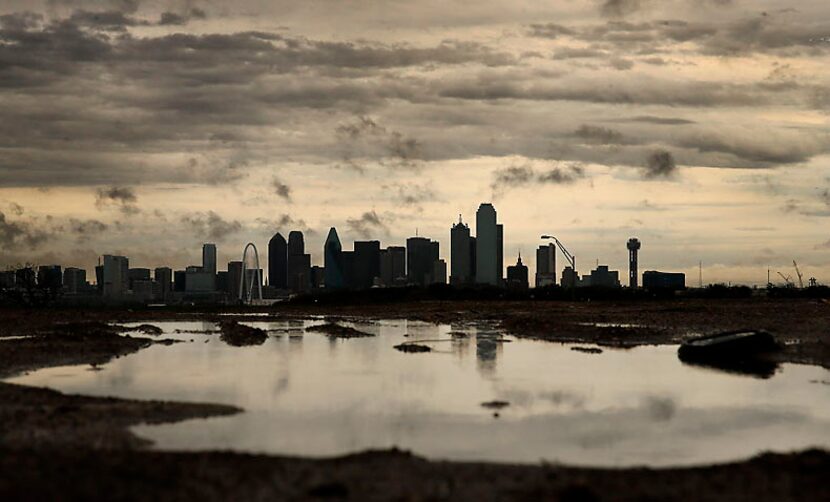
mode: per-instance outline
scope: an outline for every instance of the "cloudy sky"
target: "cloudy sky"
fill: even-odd
[[[478,203],[492,200],[505,227],[505,262],[513,262],[521,250],[534,271],[534,250],[542,233],[557,234],[587,272],[597,261],[626,270],[625,240],[634,235],[642,239],[641,268],[688,272],[693,285],[702,260],[705,280],[764,284],[768,267],[794,276],[793,258],[809,276],[830,283],[830,4],[825,0],[575,0],[385,0],[204,0],[1,0],[0,5],[0,267],[26,261],[92,267],[101,253],[127,254],[133,267],[199,263],[201,242],[217,242],[222,262],[237,258],[248,240],[264,249],[274,231],[304,230],[314,264],[322,264],[322,243],[329,226],[336,226],[347,249],[355,239],[374,238],[396,246],[415,233],[439,240],[448,259],[449,227],[460,215],[473,223]]]

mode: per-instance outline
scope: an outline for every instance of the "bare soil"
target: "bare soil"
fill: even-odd
[[[370,452],[324,460],[214,452],[182,453],[156,452],[127,429],[133,424],[164,422],[234,413],[241,410],[223,405],[137,401],[67,395],[55,391],[0,383],[0,500],[60,499],[65,500],[181,500],[340,499],[363,500],[548,500],[579,501],[604,500],[830,500],[830,453],[815,450],[783,455],[768,453],[747,461],[704,467],[665,469],[586,469],[552,465],[527,466],[430,461],[399,451]],[[820,301],[751,299],[718,301],[695,300],[646,303],[571,303],[515,302],[424,303],[315,308],[286,305],[271,311],[274,317],[291,319],[316,314],[349,317],[402,318],[461,324],[486,320],[514,334],[560,342],[574,342],[627,347],[643,344],[675,343],[692,334],[748,327],[772,331],[785,346],[779,361],[830,365],[830,305]],[[100,365],[158,342],[149,338],[120,336],[105,323],[175,319],[205,319],[205,313],[162,311],[25,311],[0,309],[0,377],[41,367],[69,364]]]

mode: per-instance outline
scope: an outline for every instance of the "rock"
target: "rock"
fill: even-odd
[[[340,338],[347,339],[353,338],[372,337],[376,335],[361,331],[354,328],[331,323],[327,323],[320,325],[314,325],[306,328],[306,331],[323,333],[334,339]]]
[[[264,330],[257,328],[239,324],[237,321],[223,321],[218,324],[221,330],[220,339],[229,345],[238,347],[242,346],[261,345],[267,340],[268,336]]]
[[[412,343],[403,343],[393,347],[401,352],[412,353],[420,353],[429,352],[432,350],[429,346]]]

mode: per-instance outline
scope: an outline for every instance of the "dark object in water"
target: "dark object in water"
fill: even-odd
[[[712,368],[728,372],[757,376],[763,378],[770,378],[778,368],[778,364],[764,356],[779,351],[781,347],[771,333],[760,330],[738,330],[699,337],[690,339],[683,343],[678,351],[678,358],[685,363]]]
[[[223,321],[219,323],[221,331],[220,339],[229,345],[238,347],[252,345],[261,345],[267,340],[268,336],[264,330],[257,328],[240,324],[235,321]]]
[[[403,343],[392,347],[398,350],[403,352],[412,353],[420,353],[429,352],[432,350],[429,346],[411,343]]]
[[[500,410],[500,409],[508,407],[510,403],[506,401],[496,400],[481,403],[481,406],[488,409]]]
[[[570,350],[580,352],[591,354],[599,354],[603,353],[603,350],[599,348],[593,347],[588,347],[574,346],[576,347],[571,347]]]
[[[323,333],[334,339],[340,338],[347,339],[351,338],[372,337],[376,335],[345,326],[343,326],[333,323],[325,323],[327,324],[315,325],[306,328],[306,331]]]

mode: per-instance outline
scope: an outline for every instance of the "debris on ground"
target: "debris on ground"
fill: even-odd
[[[494,401],[482,402],[481,405],[482,407],[495,410],[500,410],[509,406],[510,404],[509,402],[500,400],[492,400]]]
[[[420,353],[429,352],[432,350],[429,346],[413,343],[403,343],[395,346],[393,348],[402,352],[411,353]]]
[[[354,328],[333,323],[325,323],[327,324],[315,325],[306,328],[306,331],[323,333],[329,336],[329,338],[336,339],[340,338],[344,339],[368,337],[372,337],[376,335],[370,333],[358,330]]]
[[[240,324],[236,321],[221,321],[219,324],[221,331],[220,339],[229,345],[237,347],[255,345],[261,345],[267,340],[268,336],[266,332],[262,329]]]
[[[736,330],[691,338],[685,341],[678,350],[678,358],[685,363],[708,367],[734,373],[751,375],[763,378],[769,378],[776,372],[779,366],[777,362],[770,360],[768,356],[782,350],[782,346],[771,333],[760,330]]]

